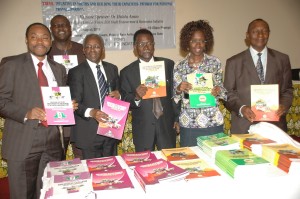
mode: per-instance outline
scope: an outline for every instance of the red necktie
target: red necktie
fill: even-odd
[[[46,77],[42,69],[43,63],[44,62],[39,62],[38,65],[38,79],[40,87],[44,86],[48,86],[48,82]],[[48,126],[47,121],[41,121],[41,124],[46,127]]]

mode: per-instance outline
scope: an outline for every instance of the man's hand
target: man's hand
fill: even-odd
[[[256,116],[249,106],[244,106],[241,110],[241,112],[244,118],[245,118],[251,122],[253,122],[256,117]]]
[[[142,98],[146,93],[148,89],[144,84],[139,85],[136,89],[136,97],[135,95],[136,100],[138,100],[142,99]]]
[[[78,108],[78,103],[74,100],[72,100],[73,111],[77,110]]]
[[[105,123],[107,121],[108,117],[108,115],[104,112],[100,111],[102,110],[96,109],[92,109],[90,112],[90,116],[92,117],[99,122]]]
[[[120,99],[120,95],[121,96],[118,90],[113,90],[115,91],[111,91],[108,96],[109,96],[116,99]]]
[[[28,119],[36,119],[41,121],[45,121],[47,120],[46,117],[46,111],[45,113],[44,109],[37,107],[35,107],[33,108],[27,112],[27,113],[25,117]]]
[[[279,117],[287,113],[287,110],[284,105],[279,105],[279,107],[276,113],[278,117]]]
[[[176,130],[177,135],[180,134],[180,127],[179,122],[174,122],[173,128]]]

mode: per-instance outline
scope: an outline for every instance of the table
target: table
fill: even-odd
[[[193,180],[188,182],[184,181],[170,183],[166,186],[160,184],[152,189],[145,193],[134,176],[133,171],[128,167],[120,156],[116,156],[122,167],[127,169],[129,175],[135,188],[136,189],[124,190],[116,190],[98,191],[90,194],[84,193],[85,198],[95,198],[93,194],[97,194],[97,198],[119,198],[142,199],[160,199],[165,197],[175,199],[180,199],[188,197],[191,198],[207,198],[212,199],[216,198],[245,199],[257,198],[261,199],[265,198],[280,199],[300,199],[300,175],[291,175],[286,173],[274,166],[271,166],[269,171],[267,177],[256,177],[233,179],[217,167],[208,156],[201,151],[198,147],[190,147],[197,155],[205,160],[217,170],[222,176]],[[158,158],[162,157],[160,151],[156,151],[155,154]],[[74,198],[82,198],[83,194],[79,197],[71,197]]]

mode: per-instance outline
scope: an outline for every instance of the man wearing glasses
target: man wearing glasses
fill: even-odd
[[[138,152],[148,150],[154,151],[155,149],[172,148],[176,147],[175,117],[176,108],[172,99],[173,77],[173,72],[174,62],[169,59],[158,57],[154,57],[155,44],[153,35],[148,29],[141,29],[136,31],[133,38],[133,46],[135,54],[138,58],[138,59],[120,71],[120,76],[122,99],[130,103],[130,108],[132,112],[132,122],[133,142],[135,146],[135,150]],[[145,99],[142,99],[147,91],[147,87],[141,83],[139,64],[145,62],[155,62],[157,61],[163,61],[165,66],[166,84],[167,95],[165,97]],[[153,113],[155,102],[159,102],[162,113],[158,116]]]
[[[76,126],[72,126],[71,135],[71,141],[74,142],[76,147],[82,150],[83,159],[87,159],[111,156],[117,155],[116,152],[116,148],[117,140],[115,139],[103,136],[97,134],[98,124],[100,122],[104,122],[108,119],[108,115],[101,111],[105,95],[119,99],[120,99],[119,88],[119,79],[117,66],[102,60],[104,56],[105,49],[104,48],[104,43],[102,37],[96,34],[87,35],[83,43],[83,51],[87,59],[77,66],[71,69],[68,74],[68,84],[70,88],[72,99],[76,99],[78,103],[78,109],[75,113]]]

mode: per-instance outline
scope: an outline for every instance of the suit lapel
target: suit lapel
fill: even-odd
[[[24,70],[25,74],[24,74],[26,79],[33,89],[35,91],[40,91],[39,84],[37,76],[37,74],[32,58],[30,53],[27,53],[24,62],[25,60],[24,65],[27,68]]]
[[[270,83],[272,77],[276,76],[276,74],[272,74],[276,71],[272,69],[276,64],[274,56],[272,52],[272,50],[268,49],[267,52],[267,63],[265,79],[265,83]]]
[[[99,95],[100,97],[99,92],[97,85],[96,80],[92,71],[87,61],[85,61],[84,65],[84,69],[85,79],[90,86],[88,87],[90,87],[92,92],[95,93],[95,97],[99,97],[98,98],[100,102]],[[96,91],[98,92],[93,92]]]
[[[249,48],[247,51],[246,49],[244,56],[244,60],[243,64],[247,69],[251,77],[253,77],[253,79],[256,84],[260,84],[260,80],[258,76],[256,68],[251,55],[250,50]]]
[[[63,85],[62,78],[60,77],[61,75],[59,71],[58,67],[55,66],[56,62],[55,64],[52,60],[48,59],[47,60],[52,71],[54,75],[55,79],[57,82],[57,86],[61,86]]]

